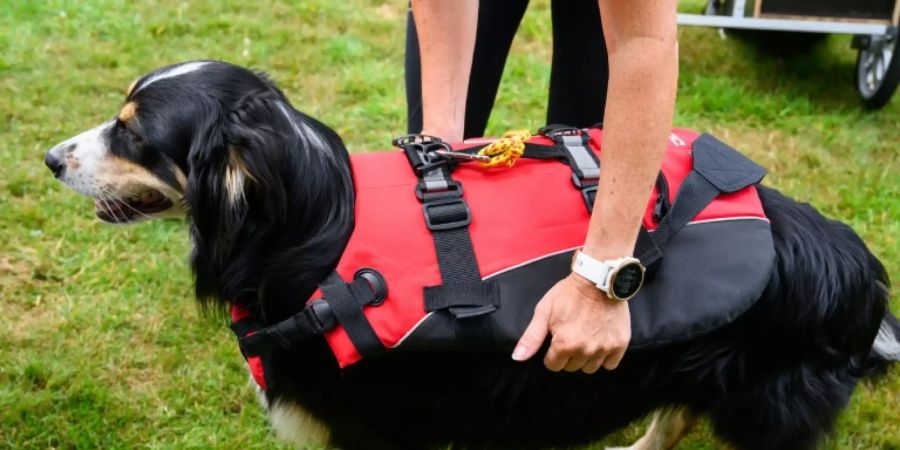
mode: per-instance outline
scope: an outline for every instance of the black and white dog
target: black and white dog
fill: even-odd
[[[467,448],[535,448],[575,446],[595,440],[651,412],[658,411],[649,432],[632,449],[673,448],[697,415],[709,416],[716,436],[739,449],[797,449],[813,447],[829,430],[860,379],[900,359],[900,324],[887,310],[888,281],[885,269],[850,228],[765,187],[759,190],[774,236],[778,265],[759,303],[735,322],[703,337],[658,349],[629,351],[617,371],[594,374],[549,372],[538,357],[527,363],[512,362],[508,354],[487,355],[395,352],[340,370],[323,339],[316,338],[272,356],[276,386],[264,393],[264,402],[277,433],[298,443],[322,442],[336,448],[440,448],[450,443]],[[263,75],[223,62],[197,61],[164,67],[138,79],[131,87],[117,117],[52,148],[44,162],[65,185],[95,200],[97,217],[112,224],[185,214],[190,222],[197,299],[208,309],[238,303],[269,325],[297,313],[321,281],[334,268],[354,227],[354,189],[349,157],[340,138],[327,126],[295,110],[279,89]]]

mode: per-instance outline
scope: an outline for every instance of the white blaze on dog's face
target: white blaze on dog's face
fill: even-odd
[[[148,139],[141,114],[141,100],[138,92],[154,83],[188,74],[202,67],[204,63],[187,63],[157,71],[137,81],[129,87],[125,104],[115,118],[56,145],[46,155],[45,162],[59,180],[74,190],[95,200],[96,215],[102,220],[113,223],[128,223],[145,219],[183,216],[182,199],[186,185],[185,172],[173,158]]]

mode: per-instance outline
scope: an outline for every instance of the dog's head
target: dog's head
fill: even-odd
[[[188,215],[191,221],[198,289],[205,295],[234,295],[241,290],[241,265],[255,264],[254,255],[270,261],[276,249],[281,252],[296,250],[330,229],[346,235],[348,223],[352,227],[352,187],[347,153],[339,137],[325,125],[295,110],[278,88],[263,75],[235,65],[213,61],[194,61],[161,68],[136,80],[127,90],[125,100],[114,118],[57,145],[46,154],[45,163],[62,183],[94,200],[97,217],[111,223],[128,223],[150,218]]]

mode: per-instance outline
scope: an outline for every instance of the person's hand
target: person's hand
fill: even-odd
[[[602,367],[612,371],[622,360],[631,336],[629,304],[609,298],[590,281],[574,273],[555,284],[536,305],[533,318],[514,350],[512,358],[517,361],[523,361],[532,357],[540,348],[549,332],[552,336],[551,344],[544,359],[545,366],[552,371],[565,370],[569,372],[582,371],[591,375]]]

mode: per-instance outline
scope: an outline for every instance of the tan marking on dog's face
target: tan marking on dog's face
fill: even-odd
[[[181,189],[182,193],[187,191],[187,185],[188,181],[184,173],[177,165],[173,164],[172,169],[175,175],[177,181]]]
[[[95,177],[98,183],[105,191],[121,197],[138,194],[148,189],[158,190],[170,199],[177,199],[181,197],[177,189],[171,186],[151,172],[140,165],[114,155],[109,155],[99,166],[99,171]]]
[[[127,89],[126,93],[126,97],[129,97],[132,93],[136,85],[140,78],[138,78],[131,82]]]
[[[135,118],[137,110],[137,103],[134,101],[130,101],[123,106],[118,115],[119,120],[123,122],[127,122]]]
[[[80,161],[72,156],[73,155],[68,155],[66,159],[66,163],[70,170],[78,171],[81,167],[81,165]]]

